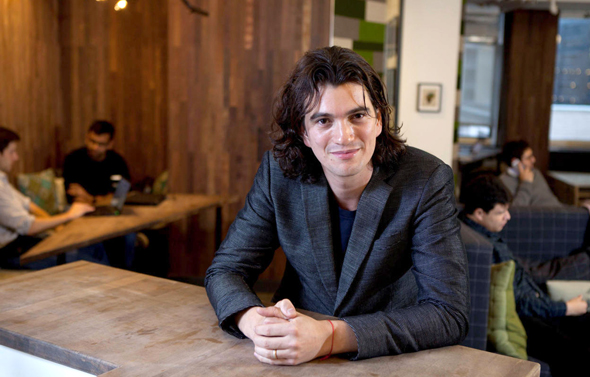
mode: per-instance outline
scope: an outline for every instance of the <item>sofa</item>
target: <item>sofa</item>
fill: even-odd
[[[501,233],[514,255],[528,260],[539,261],[545,261],[557,257],[567,256],[572,251],[585,245],[589,245],[590,236],[589,221],[589,212],[585,209],[567,206],[560,208],[540,208],[514,207],[510,208],[511,219]],[[487,338],[487,326],[489,307],[490,275],[490,269],[492,262],[492,245],[481,235],[462,223],[461,234],[466,248],[469,266],[471,297],[470,330],[466,338],[462,344],[476,349],[486,350]],[[534,360],[542,365],[541,376],[550,376],[547,364]]]

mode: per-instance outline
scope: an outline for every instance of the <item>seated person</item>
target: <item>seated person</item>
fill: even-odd
[[[85,140],[85,146],[72,152],[66,156],[63,169],[64,183],[69,200],[99,205],[109,205],[115,190],[114,183],[122,178],[130,180],[129,170],[126,162],[119,154],[112,150],[114,142],[115,128],[109,121],[97,120],[92,123],[87,132]],[[131,269],[134,263],[136,234],[130,234],[125,236],[103,241],[104,247],[108,255],[110,264],[115,267]]]
[[[532,149],[526,141],[521,140],[519,141],[512,141],[505,144],[501,156],[502,161],[507,165],[506,171],[500,175],[500,179],[513,196],[512,206],[518,206],[549,207],[559,207],[563,206],[552,192],[541,172],[533,167],[536,161]]]
[[[115,128],[110,122],[98,120],[92,123],[86,135],[85,146],[70,153],[65,157],[63,174],[65,187],[70,201],[80,201],[92,204],[96,203],[104,205],[110,203],[114,191],[113,182],[121,177],[130,180],[129,168],[122,156],[112,150],[114,141]]]
[[[207,272],[205,287],[222,329],[234,336],[253,340],[255,357],[261,362],[276,365],[292,365],[335,354],[346,354],[354,360],[458,344],[467,335],[469,304],[466,255],[460,236],[454,197],[453,172],[442,161],[420,150],[407,146],[390,127],[391,108],[388,104],[385,87],[377,73],[361,56],[346,48],[330,47],[308,52],[298,63],[277,98],[274,119],[273,150],[265,153],[244,207],[239,213]],[[270,263],[278,246],[284,249],[288,262],[280,288],[275,295],[277,305],[265,308],[252,289],[254,282]],[[298,308],[336,317],[330,320],[316,320],[300,312]]]
[[[20,138],[15,132],[0,126],[0,268],[20,268],[19,256],[39,242],[42,238],[30,237],[54,228],[66,222],[77,218],[95,209],[90,205],[85,203],[74,203],[66,213],[51,216],[18,191],[9,183],[7,174],[12,170],[13,165],[18,159],[17,146]],[[82,259],[102,263],[106,263],[106,257],[95,250],[87,249],[79,253],[86,255]],[[53,257],[24,266],[35,269],[56,265],[57,258]],[[79,259],[71,252],[65,260]]]
[[[549,363],[553,377],[577,375],[580,370],[584,370],[586,360],[590,357],[590,316],[587,312],[588,303],[579,296],[566,302],[552,301],[546,293],[538,286],[537,281],[553,279],[588,279],[589,261],[587,253],[574,254],[565,258],[557,258],[547,263],[553,267],[548,268],[542,264],[536,269],[525,268],[519,259],[514,257],[504,240],[500,237],[499,233],[510,219],[509,207],[510,203],[510,195],[498,178],[490,175],[482,175],[468,184],[463,193],[465,208],[460,217],[466,224],[489,240],[493,246],[493,263],[499,263],[511,260],[515,260],[514,291],[516,308],[528,336],[527,351],[529,355]]]

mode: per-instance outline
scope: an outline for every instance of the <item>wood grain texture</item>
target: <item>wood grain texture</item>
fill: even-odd
[[[271,147],[268,135],[271,118],[272,100],[295,63],[307,49],[326,46],[329,42],[330,0],[247,0],[215,1],[193,0],[194,4],[209,11],[210,17],[192,16],[180,1],[169,1],[168,21],[169,93],[168,141],[169,147],[170,184],[174,191],[239,196],[240,204],[226,208],[223,218],[234,219],[251,186],[263,153]],[[180,224],[172,233],[171,275],[180,276],[203,276],[212,259],[212,246],[197,240],[213,238],[207,236],[212,230],[212,210],[193,219],[191,223]],[[277,252],[276,260],[260,279],[278,280],[282,275],[285,262],[284,254]]]
[[[92,121],[98,118],[112,121],[116,129],[115,148],[128,162],[132,178],[138,181],[148,176],[154,178],[167,169],[167,82],[168,76],[167,3],[160,0],[145,0],[132,2],[124,11],[114,11],[115,0],[95,1],[61,0],[59,4],[59,34],[64,114],[64,127],[60,136],[63,144],[59,152],[62,156],[83,145],[85,134]]]
[[[548,169],[549,155],[549,127],[553,89],[553,83],[555,64],[557,26],[558,16],[551,15],[548,11],[517,10],[506,14],[505,19],[505,40],[503,78],[501,91],[498,138],[500,144],[509,141],[523,139],[528,141],[534,152],[537,160],[536,167],[545,173]]]
[[[60,83],[60,70],[58,24],[58,0],[28,1],[0,0],[0,124],[18,132],[22,138],[19,147],[21,159],[15,166],[15,172],[23,172],[38,171],[61,163],[57,146],[61,141],[59,136],[63,125],[62,101]]]
[[[66,224],[62,230],[54,233],[40,242],[21,256],[20,260],[22,265],[55,255],[135,232],[157,225],[177,221],[209,208],[216,208],[236,201],[236,199],[219,196],[210,196],[190,194],[170,194],[168,198],[157,206],[125,206],[120,216],[91,216],[78,218]]]
[[[115,367],[99,376],[106,377],[250,376],[260,377],[293,376],[447,376],[496,377],[539,376],[540,366],[535,363],[460,346],[449,347],[396,356],[383,357],[353,362],[333,357],[324,361],[318,360],[295,367],[275,367],[260,363],[253,355],[253,345],[248,339],[238,340],[221,331],[203,288],[85,262],[76,262],[0,282],[0,344],[9,346],[19,342],[24,351],[40,354],[49,359],[65,360],[83,370],[103,371]]]
[[[169,168],[171,192],[228,195],[238,195],[240,203],[224,208],[225,230],[243,204],[263,153],[270,148],[268,135],[273,97],[298,59],[306,50],[328,45],[330,30],[330,0],[238,0],[218,1],[190,0],[193,4],[209,11],[208,17],[193,14],[178,0],[133,0],[124,11],[114,12],[114,1],[46,0],[34,3],[24,0],[0,0],[0,84],[0,122],[18,131],[23,137],[18,171],[33,172],[49,167],[61,167],[66,153],[84,144],[84,136],[91,121],[100,118],[112,121],[116,126],[115,148],[129,163],[133,180],[156,175]],[[215,220],[214,210],[208,210],[177,226],[170,232],[172,276],[203,276],[213,257]],[[277,253],[277,260],[261,278],[277,281],[282,275],[285,261],[283,253]]]

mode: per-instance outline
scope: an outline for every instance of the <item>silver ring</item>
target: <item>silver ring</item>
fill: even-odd
[[[275,349],[274,352],[274,358],[275,360],[278,359],[277,353],[277,349]]]

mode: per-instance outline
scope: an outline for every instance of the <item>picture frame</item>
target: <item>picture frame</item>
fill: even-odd
[[[418,83],[417,108],[417,112],[424,112],[437,113],[441,111],[442,99],[442,84],[430,83]]]

